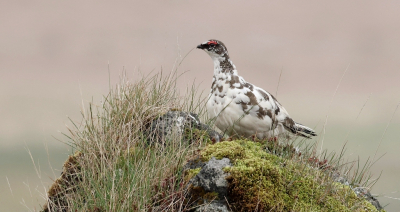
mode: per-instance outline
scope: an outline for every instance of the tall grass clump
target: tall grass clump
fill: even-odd
[[[184,209],[184,191],[182,171],[183,164],[196,148],[201,144],[201,140],[194,144],[180,143],[181,139],[177,136],[162,145],[151,143],[148,138],[151,121],[170,110],[179,110],[202,113],[200,105],[203,101],[197,97],[196,88],[192,87],[188,89],[188,94],[184,96],[180,95],[176,86],[176,82],[179,77],[175,71],[165,75],[161,72],[150,76],[146,76],[132,83],[123,75],[118,85],[110,90],[100,105],[89,103],[88,109],[82,111],[83,122],[79,124],[74,122],[74,128],[69,128],[69,144],[77,153],[69,159],[64,166],[64,172],[49,191],[49,200],[43,211],[59,211],[180,211]],[[69,172],[69,176],[65,176],[65,172]]]

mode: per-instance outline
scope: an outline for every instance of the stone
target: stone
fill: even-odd
[[[208,204],[202,205],[200,207],[196,208],[195,212],[228,212],[231,210],[228,210],[227,206],[219,201],[212,201],[212,202]]]
[[[221,160],[217,160],[214,156],[208,162],[204,163],[197,159],[195,162],[191,161],[188,162],[189,165],[185,165],[186,170],[190,167],[192,169],[201,168],[199,173],[191,179],[190,179],[188,184],[192,190],[188,192],[190,193],[190,197],[194,202],[195,206],[200,206],[194,211],[218,212],[222,212],[229,211],[226,205],[226,203],[228,184],[226,177],[230,174],[223,171],[224,167],[233,166],[228,158],[222,158]],[[194,194],[194,188],[200,188],[201,194]],[[214,200],[206,198],[207,194],[214,194],[210,196],[215,196]]]
[[[220,160],[218,160],[214,157],[212,157],[195,177],[188,182],[195,186],[200,186],[207,192],[214,192],[218,193],[219,199],[224,199],[227,194],[227,190],[228,184],[227,180],[225,178],[229,175],[223,171],[223,167],[224,168],[228,166],[232,166],[228,158],[223,158]]]
[[[186,130],[191,130],[195,129],[205,131],[211,140],[218,142],[224,137],[204,123],[201,123],[197,115],[197,114],[180,111],[172,111],[172,110],[159,117],[153,120],[148,131],[149,143],[156,141],[156,142],[165,144],[169,140],[177,138],[184,139]],[[193,141],[185,139],[189,142]]]
[[[356,194],[359,197],[363,198],[372,204],[378,210],[382,210],[383,208],[380,204],[378,200],[378,199],[371,194],[368,188],[363,187],[359,187],[352,185],[351,184],[347,178],[341,175],[337,172],[332,172],[330,175],[333,180],[334,181],[350,187]]]
[[[352,188],[355,193],[360,197],[362,197],[364,198],[372,204],[378,210],[382,210],[383,208],[380,204],[378,200],[370,193],[369,189],[368,189],[364,187],[354,187],[356,188]]]

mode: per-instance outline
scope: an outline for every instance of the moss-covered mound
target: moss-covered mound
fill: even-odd
[[[213,157],[220,159],[226,157],[230,159],[233,165],[232,167],[227,167],[223,170],[231,174],[227,179],[229,183],[228,194],[228,199],[230,207],[233,211],[343,211],[378,211],[372,204],[356,195],[350,187],[331,181],[326,173],[317,168],[311,166],[307,163],[295,158],[287,159],[265,152],[266,146],[263,144],[246,140],[237,140],[235,141],[225,141],[208,146],[200,152],[203,161],[207,161]]]
[[[80,170],[79,159],[83,155],[81,152],[77,151],[74,155],[70,155],[63,165],[63,170],[61,176],[57,179],[55,181],[49,189],[48,192],[48,199],[47,203],[43,207],[43,212],[56,211],[56,210],[63,211],[67,211],[68,207],[67,208],[68,202],[66,196],[70,195],[75,192],[77,188],[76,187],[78,183],[82,180],[79,174]]]

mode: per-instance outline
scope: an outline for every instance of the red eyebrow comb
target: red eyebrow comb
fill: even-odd
[[[218,43],[217,42],[212,40],[213,41],[210,41],[207,43],[208,45],[211,44],[217,45]]]

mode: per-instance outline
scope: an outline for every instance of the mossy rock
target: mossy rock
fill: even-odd
[[[228,189],[228,199],[230,208],[234,211],[341,211],[378,211],[371,203],[364,199],[358,197],[350,187],[329,180],[327,174],[319,169],[314,168],[308,164],[299,160],[289,159],[283,158],[266,152],[266,144],[259,143],[247,140],[237,140],[220,142],[213,145],[209,145],[200,152],[203,161],[207,161],[214,156],[218,159],[229,158],[233,166],[223,169],[230,174],[227,178],[229,184]]]
[[[74,155],[70,155],[63,165],[63,170],[60,177],[54,182],[48,191],[48,198],[47,202],[43,207],[43,212],[54,211],[68,211],[68,204],[66,198],[66,194],[70,194],[76,191],[76,186],[81,180],[79,173],[81,168],[79,162],[80,158],[84,154],[78,151]]]

